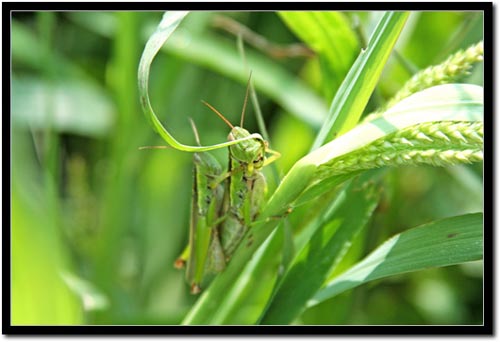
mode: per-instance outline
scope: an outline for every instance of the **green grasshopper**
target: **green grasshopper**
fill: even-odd
[[[190,242],[175,265],[180,267],[188,262],[186,275],[191,285],[191,292],[199,292],[201,283],[207,270],[223,269],[225,264],[231,257],[246,231],[250,228],[260,211],[265,193],[266,181],[260,170],[266,165],[279,157],[279,153],[268,149],[267,143],[259,133],[251,134],[243,128],[231,126],[229,141],[207,146],[194,146],[182,144],[174,138],[157,117],[151,105],[148,89],[150,67],[154,58],[165,42],[188,13],[179,11],[165,14],[162,20],[147,42],[139,63],[138,78],[139,97],[142,109],[151,126],[171,147],[181,151],[200,153],[194,156],[196,185],[192,187],[194,191],[192,208]],[[205,157],[205,152],[229,146],[229,169],[217,176],[219,170],[209,161],[210,157]],[[244,113],[250,84],[249,80],[242,113]],[[207,196],[211,198],[209,206],[201,203]],[[221,186],[223,190],[222,205],[218,201]],[[205,189],[201,184],[206,181],[209,187]],[[272,153],[272,157],[266,159],[265,153]],[[207,104],[213,110],[220,115],[215,109]]]
[[[209,273],[217,273],[223,270],[245,234],[255,220],[261,209],[267,189],[266,178],[260,170],[266,165],[272,162],[279,157],[279,153],[269,149],[266,141],[259,135],[254,139],[240,140],[247,138],[251,135],[246,129],[233,125],[219,112],[209,104],[202,102],[213,111],[227,124],[232,128],[228,136],[229,141],[242,140],[236,144],[229,146],[229,160],[228,171],[223,173],[217,161],[208,152],[194,153],[194,172],[193,193],[189,244],[173,265],[177,268],[183,267],[187,260],[186,278],[191,287],[191,293],[195,294],[201,291],[201,283],[205,275]],[[249,78],[242,114],[240,126],[242,127],[250,83]],[[194,124],[193,126],[198,144],[199,140]],[[265,158],[266,153],[272,153],[273,157]]]
[[[193,193],[191,207],[190,230],[189,243],[182,255],[176,261],[174,265],[177,268],[182,268],[187,261],[186,281],[191,285],[191,293],[195,294],[200,292],[200,285],[206,272],[215,273],[222,271],[225,267],[225,259],[220,245],[217,227],[222,208],[224,188],[222,183],[218,181],[222,173],[222,168],[218,162],[213,156],[206,152],[198,152],[193,154]],[[200,145],[198,134],[193,122],[191,122],[197,143]]]

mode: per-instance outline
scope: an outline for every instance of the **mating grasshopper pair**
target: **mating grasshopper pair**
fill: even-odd
[[[267,183],[261,169],[278,158],[279,153],[268,148],[268,143],[259,134],[253,134],[254,138],[247,139],[251,135],[246,129],[233,125],[220,113],[208,103],[202,102],[226,122],[232,128],[227,139],[238,142],[229,146],[229,162],[228,169],[225,173],[215,158],[207,152],[195,152],[193,157],[194,165],[193,195],[191,207],[190,230],[189,243],[175,263],[175,268],[183,268],[187,262],[186,279],[190,285],[192,295],[201,292],[201,285],[206,275],[218,273],[223,270],[245,234],[255,220],[263,204],[267,187]],[[249,79],[242,111],[240,126],[242,127],[250,83]],[[200,145],[197,130],[191,121],[198,145]],[[272,157],[266,158],[266,153],[271,153]]]
[[[154,112],[148,95],[148,82],[151,63],[165,42],[189,12],[176,11],[166,13],[155,31],[147,42],[139,63],[138,74],[138,82],[141,106],[145,115],[155,131],[174,149],[194,153],[194,181],[189,245],[175,264],[182,267],[187,262],[186,277],[191,286],[191,292],[196,293],[200,291],[200,286],[206,274],[220,272],[238,246],[243,236],[254,222],[264,201],[266,181],[260,169],[279,157],[279,153],[268,149],[267,143],[260,134],[252,134],[240,127],[234,127],[218,112],[211,106],[205,103],[211,109],[217,113],[231,128],[229,141],[209,146],[189,146],[178,142],[162,124]],[[207,151],[229,146],[229,164],[228,169],[225,173],[213,157],[207,153]],[[250,78],[247,87],[241,122],[243,122],[250,84]],[[266,159],[266,153],[273,155]]]

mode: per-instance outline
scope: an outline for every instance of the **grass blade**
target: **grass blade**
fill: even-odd
[[[279,12],[278,14],[292,31],[305,43],[318,54],[319,62],[322,73],[322,86],[325,96],[328,100],[332,99],[337,90],[348,72],[359,50],[356,34],[352,29],[349,21],[344,13],[327,11],[323,12],[312,12],[295,11],[291,12]]]
[[[335,264],[339,262],[347,250],[355,236],[365,227],[377,205],[380,193],[370,177],[363,177],[352,182],[341,192],[327,216],[324,223],[319,223],[313,236],[297,255],[293,261],[292,266],[285,275],[272,300],[270,305],[261,319],[260,324],[289,324],[304,310],[307,302],[316,292],[328,278],[329,272]]]
[[[483,241],[483,213],[476,213],[443,219],[414,228],[397,235],[387,241],[379,247],[366,258],[329,283],[308,302],[308,306],[313,306],[342,292],[370,281],[398,274],[415,271],[431,267],[442,267],[482,259]]]
[[[403,27],[409,14],[408,12],[387,12],[380,21],[371,37],[367,47],[361,52],[336,94],[330,107],[329,115],[316,138],[311,150],[316,149],[328,141],[348,131],[356,125],[377,83],[384,66]]]

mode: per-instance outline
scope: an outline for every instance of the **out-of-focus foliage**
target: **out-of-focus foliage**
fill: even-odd
[[[192,155],[173,150],[138,150],[140,146],[163,144],[140,112],[137,87],[137,66],[147,38],[162,17],[160,12],[131,12],[107,13],[81,12],[39,13],[17,12],[12,15],[12,225],[12,324],[179,324],[195,302],[184,282],[184,274],[171,266],[187,241],[192,180]],[[264,118],[270,133],[271,147],[281,152],[282,158],[275,163],[281,176],[309,150],[335,92],[378,21],[378,13],[324,14],[338,19],[343,38],[336,40],[334,31],[315,37],[296,33],[300,27],[297,17],[269,12],[191,12],[153,63],[149,85],[152,104],[165,126],[182,142],[195,143],[187,117],[194,118],[204,145],[225,141],[229,129],[199,101],[206,100],[227,116],[231,122],[239,122],[247,75],[237,50],[236,39],[229,28],[215,24],[217,16],[226,16],[248,27],[274,46],[286,46],[313,39],[318,45],[309,46],[317,55],[275,58],[246,42],[246,56],[256,66],[252,73]],[[299,324],[480,324],[482,320],[482,263],[475,263],[423,271],[369,283],[309,308],[294,321]],[[370,223],[357,237],[334,272],[340,274],[394,234],[432,220],[482,210],[482,164],[446,168],[408,167],[387,170],[380,202]],[[448,55],[482,40],[482,15],[477,12],[412,12],[367,107],[365,115],[389,99],[416,71],[445,60]],[[482,63],[478,63],[461,82],[482,85]],[[243,311],[229,314],[237,319],[259,318],[254,308],[241,298]],[[308,205],[298,208],[287,224],[308,221]],[[250,105],[244,126],[255,133],[258,129]],[[266,288],[248,297],[261,305],[270,290]],[[323,53],[322,42],[336,42],[335,54]],[[223,165],[227,162],[226,150],[213,152]],[[328,67],[338,53],[342,63]],[[274,284],[276,275],[266,274],[267,282]],[[287,232],[280,230],[282,241],[287,241]],[[324,18],[313,22],[322,27]],[[306,238],[297,233],[296,242]]]

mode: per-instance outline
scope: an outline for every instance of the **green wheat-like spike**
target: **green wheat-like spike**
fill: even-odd
[[[379,116],[388,109],[405,98],[417,92],[430,87],[451,82],[461,76],[468,74],[473,64],[483,60],[483,40],[478,43],[471,46],[465,50],[461,50],[450,56],[441,64],[429,67],[417,73],[409,80],[405,84],[384,106],[366,117],[364,121],[370,121]]]
[[[411,143],[413,146],[428,142],[430,143],[450,145],[457,144],[483,144],[483,122],[457,122],[443,121],[441,122],[428,122],[413,126],[396,132],[391,136],[381,141],[375,141],[373,145],[378,145],[389,142],[393,144],[399,143],[406,144]]]
[[[450,56],[442,63],[438,65],[429,67],[414,75],[403,87],[386,105],[387,108],[391,107],[398,102],[416,92],[430,87],[436,85],[448,83],[460,76],[467,74],[474,63],[478,62],[483,60],[483,43],[482,41],[465,50],[461,50]]]
[[[358,150],[330,161],[320,166],[318,170],[319,177],[324,178],[352,172],[388,166],[416,165],[427,164],[438,166],[445,166],[463,163],[470,163],[482,161],[483,157],[483,122],[465,122],[443,121],[418,124],[396,132],[374,142]]]

